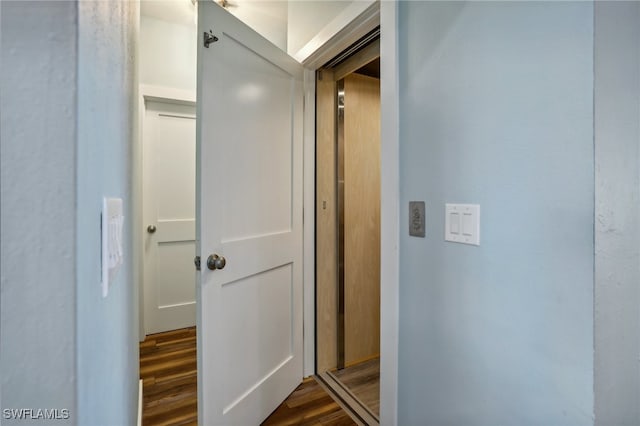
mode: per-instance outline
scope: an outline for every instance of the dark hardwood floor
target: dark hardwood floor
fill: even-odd
[[[317,426],[322,425],[342,426],[344,425],[357,425],[350,417],[312,377],[304,381],[262,424],[262,426],[303,425],[312,425]]]
[[[140,345],[140,377],[143,381],[143,425],[197,425],[197,380],[196,357],[196,331],[193,327],[148,336]]]
[[[148,336],[140,345],[140,377],[143,381],[143,426],[165,425],[197,425],[197,384],[196,349],[196,331],[193,327]],[[313,378],[304,381],[267,419],[263,424],[268,426],[291,425],[327,425],[338,426],[355,424],[348,415]]]

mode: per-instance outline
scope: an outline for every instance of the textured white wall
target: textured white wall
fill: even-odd
[[[184,25],[142,15],[140,26],[140,57],[139,61],[140,77],[140,83],[150,85],[176,88],[196,92],[197,38],[195,23]]]
[[[174,2],[156,1],[149,4],[143,4],[142,11],[145,15],[141,16],[140,31],[140,84],[181,89],[196,92],[197,43],[197,31],[193,15],[190,20],[185,18],[191,8],[180,4],[181,14],[171,17],[177,6]],[[228,11],[283,50],[287,48],[287,3],[282,1],[241,1],[237,3],[232,1],[234,5]]]
[[[77,5],[73,2],[15,2],[1,1],[2,48],[1,125],[1,289],[0,352],[2,379],[2,408],[54,408],[70,410],[71,420],[57,420],[55,424],[72,424],[77,422],[75,357],[76,241],[76,165],[75,161],[76,131]],[[3,418],[1,424],[15,424]]]
[[[640,425],[640,2],[595,2],[595,125],[596,185],[595,258],[595,412],[597,425]]]
[[[230,0],[231,5],[228,9],[228,11],[282,50],[287,51],[288,30],[287,27],[287,2],[278,0]]]

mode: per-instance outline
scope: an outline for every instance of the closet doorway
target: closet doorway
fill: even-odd
[[[380,323],[380,75],[379,39],[375,31],[358,44],[352,51],[339,56],[317,72],[316,87],[316,336],[317,342],[316,373],[341,398],[348,401],[352,409],[366,422],[379,419]]]

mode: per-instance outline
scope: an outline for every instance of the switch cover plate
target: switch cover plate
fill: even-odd
[[[409,235],[412,236],[425,238],[425,201],[409,201]]]
[[[103,200],[103,206],[101,218],[102,270],[102,277],[101,281],[102,291],[102,296],[107,297],[110,286],[123,263],[123,224],[124,220],[123,211],[123,200],[120,198],[109,198],[105,197]]]
[[[445,211],[445,240],[447,241],[480,246],[480,206],[472,204],[446,204]]]

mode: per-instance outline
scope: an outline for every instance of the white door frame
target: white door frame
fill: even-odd
[[[381,180],[381,259],[385,259],[381,264],[381,357],[380,420],[383,425],[397,425],[399,322],[399,292],[400,274],[399,261],[400,219],[399,136],[399,90],[398,13],[398,2],[383,1],[381,5]]]
[[[168,87],[140,84],[139,89],[138,114],[138,141],[134,150],[133,157],[134,229],[134,275],[138,283],[138,295],[139,341],[142,342],[146,336],[144,316],[145,309],[144,292],[145,278],[142,263],[144,259],[144,244],[143,201],[143,168],[142,145],[147,102],[154,101],[194,106],[196,105],[196,95],[195,91],[182,90]]]
[[[305,377],[315,373],[315,183],[315,71],[320,67],[377,26],[381,26],[381,212],[381,267],[381,333],[380,424],[385,425],[397,425],[399,304],[399,146],[398,42],[397,1],[367,1],[355,1],[294,56],[305,65],[304,158],[304,322],[304,371]]]

